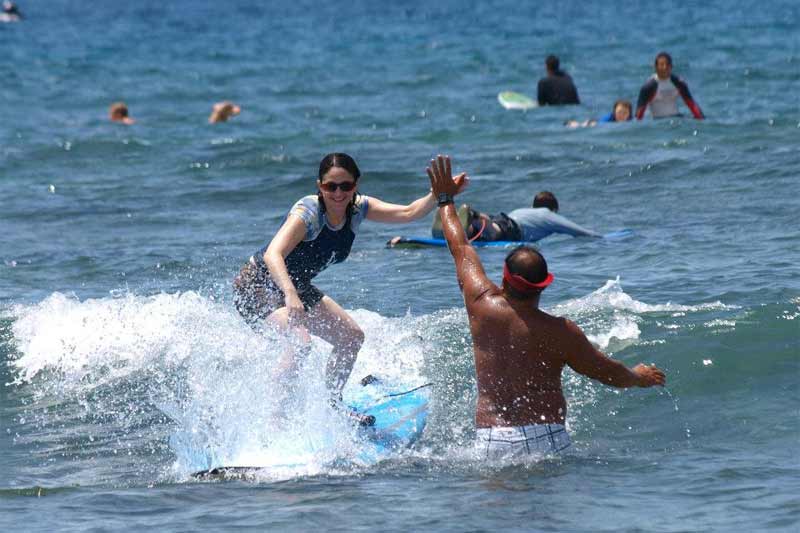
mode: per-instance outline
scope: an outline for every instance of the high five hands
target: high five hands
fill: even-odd
[[[449,156],[438,155],[436,158],[431,160],[430,165],[426,170],[429,177],[433,194],[437,196],[442,193],[454,196],[462,192],[469,182],[469,178],[466,173],[462,173],[453,178],[452,171],[451,161]]]

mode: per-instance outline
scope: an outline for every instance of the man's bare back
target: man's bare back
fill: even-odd
[[[540,293],[552,280],[545,260],[536,250],[526,247],[517,248],[506,258],[503,286],[498,288],[486,275],[476,251],[468,244],[451,199],[456,190],[449,158],[439,156],[428,170],[433,190],[439,199],[444,234],[456,264],[457,275],[465,300],[473,342],[478,388],[476,423],[478,428],[524,426],[535,424],[564,424],[567,409],[561,386],[561,373],[566,364],[579,373],[615,387],[646,387],[665,384],[665,374],[655,367],[640,364],[631,369],[606,356],[592,345],[577,325],[566,319],[552,316],[538,309]]]

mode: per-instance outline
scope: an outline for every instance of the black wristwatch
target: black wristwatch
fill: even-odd
[[[454,203],[454,201],[453,197],[449,194],[442,192],[443,193],[439,193],[437,197],[438,205],[440,207],[445,205]]]

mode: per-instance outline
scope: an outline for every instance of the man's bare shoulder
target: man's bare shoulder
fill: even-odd
[[[588,341],[584,332],[577,324],[570,320],[565,318],[561,318],[563,325],[563,330],[565,335],[565,339],[575,343],[575,346],[580,346],[589,342]]]
[[[505,301],[502,295],[502,290],[495,284],[487,281],[481,291],[475,294],[473,298],[469,299],[465,297],[465,303],[467,307],[477,310],[485,309],[487,311],[492,308],[496,308],[498,305],[502,305]]]

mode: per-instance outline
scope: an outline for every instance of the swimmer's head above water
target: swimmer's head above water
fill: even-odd
[[[122,102],[116,102],[111,105],[109,109],[109,119],[114,122],[122,123],[128,125],[135,123],[135,120],[129,116],[128,108],[126,104]]]
[[[554,55],[548,55],[545,61],[546,70],[551,73],[558,73],[560,69],[560,62],[558,57]]]
[[[558,212],[559,206],[558,202],[555,196],[552,192],[548,191],[540,191],[534,198],[532,206],[534,208],[547,208],[553,212]]]
[[[3,1],[3,12],[9,15],[20,15],[18,7],[15,3],[8,0]]]
[[[658,53],[654,62],[655,71],[659,79],[666,80],[670,78],[672,71],[672,57],[666,52],[663,51]]]
[[[633,115],[632,110],[632,105],[630,101],[621,99],[615,102],[613,108],[613,116],[615,122],[623,122],[631,120]]]
[[[549,272],[546,260],[537,250],[530,246],[524,245],[516,248],[507,255],[504,263],[503,286],[504,291],[513,298],[527,300],[539,297],[542,291],[553,282],[554,276]]]
[[[353,214],[355,207],[355,197],[357,193],[357,183],[361,175],[360,171],[354,159],[346,153],[329,153],[320,162],[317,182],[319,205],[322,212],[330,211],[337,215],[345,215],[349,218]]]
[[[241,112],[241,107],[229,101],[215,103],[212,109],[212,112],[208,119],[209,123],[214,123],[225,122],[231,117],[237,115]]]

